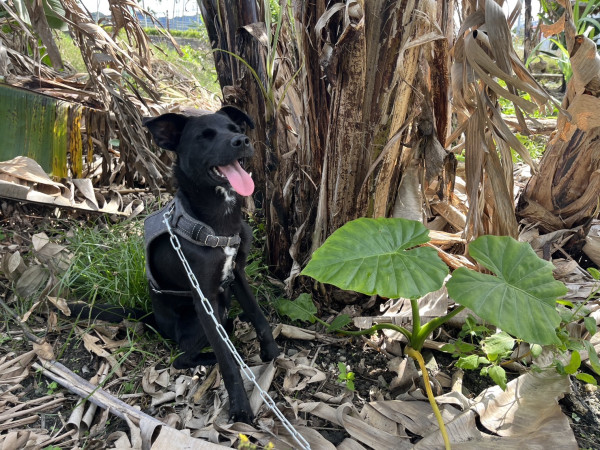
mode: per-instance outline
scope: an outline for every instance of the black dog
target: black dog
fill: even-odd
[[[264,362],[278,357],[279,350],[273,338],[270,327],[251,292],[244,270],[252,236],[250,228],[241,218],[242,196],[251,195],[255,185],[238,161],[252,157],[254,150],[244,132],[245,126],[255,127],[252,120],[236,107],[226,106],[216,113],[198,116],[167,114],[144,121],[158,146],[176,152],[178,156],[174,172],[178,188],[174,201],[165,208],[171,210],[171,224],[181,243],[182,250],[199,283],[201,290],[212,306],[220,323],[225,325],[232,292],[244,310],[245,317],[255,326],[261,348],[260,356]],[[202,350],[208,345],[212,347],[219,365],[230,400],[230,415],[233,419],[248,422],[252,420],[252,414],[237,364],[201,304],[200,297],[192,287],[182,263],[173,248],[163,222],[164,210],[147,217],[145,224],[145,233],[147,252],[146,262],[154,315],[159,330],[164,336],[176,341],[183,354],[174,361],[174,368],[195,367],[204,361]]]
[[[220,323],[225,325],[232,292],[244,310],[245,317],[255,326],[261,349],[260,354],[262,361],[274,360],[280,352],[273,338],[270,327],[253,296],[244,271],[252,236],[250,227],[242,220],[242,197],[251,195],[255,186],[251,178],[238,161],[252,157],[254,150],[249,139],[244,133],[245,125],[255,128],[252,121],[243,111],[231,106],[225,106],[216,113],[198,116],[186,116],[172,113],[144,120],[144,124],[150,131],[158,146],[178,153],[174,174],[179,188],[174,200],[164,209],[148,217],[145,222],[146,264],[154,315],[160,333],[176,342],[183,353],[172,364],[177,368],[195,367],[204,361],[202,350],[208,345],[212,347],[219,365],[230,400],[230,416],[235,420],[250,422],[253,417],[237,364],[201,304],[200,297],[191,285],[183,265],[173,248],[165,226],[162,222],[165,209],[172,210],[171,225],[180,241],[183,252],[200,285],[201,290],[212,306]]]
[[[260,344],[260,356],[263,361],[273,360],[281,353],[275,342],[269,325],[254,297],[245,275],[246,259],[250,248],[252,235],[250,227],[242,220],[242,197],[251,195],[255,186],[251,178],[238,161],[251,157],[255,152],[244,132],[245,126],[255,127],[252,121],[243,111],[231,106],[224,106],[217,113],[191,116],[171,113],[143,120],[159,147],[177,152],[177,162],[174,169],[178,190],[173,200],[165,208],[147,217],[144,224],[146,252],[146,269],[154,314],[144,316],[143,311],[105,305],[92,307],[82,302],[70,304],[72,314],[89,314],[90,318],[118,322],[127,316],[137,318],[155,327],[162,335],[175,341],[182,353],[173,363],[174,368],[183,369],[218,361],[229,398],[231,419],[249,423],[253,416],[237,363],[218,333],[215,325],[203,308],[199,294],[192,287],[184,266],[173,248],[167,228],[163,221],[165,211],[170,213],[170,225],[180,241],[183,253],[200,286],[201,291],[210,303],[219,323],[225,326],[232,293],[241,305],[246,319],[255,327]],[[208,346],[212,347],[214,355],[202,352]]]

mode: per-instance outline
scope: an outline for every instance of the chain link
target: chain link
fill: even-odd
[[[225,329],[218,321],[215,316],[213,307],[208,300],[203,294],[198,281],[182,251],[180,241],[173,231],[169,222],[173,210],[167,210],[164,214],[163,219],[169,233],[172,246],[182,263],[189,279],[193,289],[197,292],[201,300],[202,307],[209,316],[214,324],[219,335],[227,347],[238,364],[240,369],[247,379],[253,383],[263,401],[273,412],[279,419],[284,427],[303,450],[310,450],[310,446],[303,436],[298,432],[277,407],[271,396],[259,386],[255,376],[248,366],[243,360],[231,341]]]

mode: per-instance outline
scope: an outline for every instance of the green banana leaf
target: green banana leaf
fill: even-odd
[[[18,156],[27,156],[38,162],[46,172],[58,177],[66,177],[68,173],[68,164],[67,155],[70,154],[73,176],[77,177],[81,176],[82,160],[82,135],[80,127],[83,109],[81,105],[64,101],[28,90],[0,83],[0,134],[2,138],[0,148],[0,161],[6,161]]]
[[[62,31],[68,31],[67,23],[60,18],[65,16],[65,11],[60,1],[61,0],[44,0],[43,5],[47,21],[50,28]],[[14,0],[13,2],[16,13],[23,22],[31,26],[31,24],[25,1],[27,0]],[[0,3],[0,17],[8,17],[8,15]]]

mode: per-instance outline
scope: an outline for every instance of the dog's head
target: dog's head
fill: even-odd
[[[233,106],[224,106],[217,113],[198,115],[188,115],[169,113],[153,118],[145,118],[143,123],[150,131],[157,145],[165,149],[175,151],[178,155],[178,168],[190,180],[199,185],[206,186],[230,186],[239,194],[245,196],[251,195],[254,189],[253,179],[242,167],[240,162],[253,155],[254,151],[249,139],[244,133],[246,125],[254,129],[254,123],[244,112]]]

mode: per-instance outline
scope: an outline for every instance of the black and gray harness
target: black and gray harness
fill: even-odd
[[[186,198],[176,195],[166,206],[148,216],[144,222],[144,235],[146,255],[147,255],[151,244],[158,237],[169,233],[163,219],[166,212],[170,210],[170,224],[174,232],[180,237],[196,245],[214,248],[219,247],[223,248],[229,247],[235,250],[232,257],[234,261],[241,241],[239,234],[231,236],[217,236],[212,228],[206,224],[194,218],[187,212],[190,208]],[[172,290],[162,289],[159,285],[151,270],[148,257],[146,257],[146,274],[150,287],[154,293],[187,296],[191,296],[191,290]],[[221,289],[229,286],[234,279],[233,266],[221,283]]]

